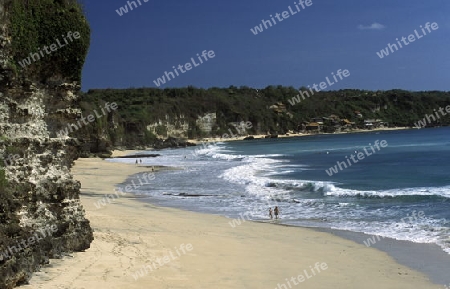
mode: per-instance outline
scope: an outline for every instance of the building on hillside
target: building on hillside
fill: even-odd
[[[308,132],[317,132],[317,133],[321,131],[321,125],[319,123],[315,122],[311,122],[307,124],[306,123],[305,130]]]
[[[355,122],[352,122],[347,119],[343,119],[342,121],[341,119],[341,125],[345,128],[354,128],[355,126]]]
[[[381,119],[366,119],[368,120],[364,120],[364,126],[369,129],[378,128],[387,126],[387,123],[382,121]]]
[[[335,121],[339,121],[340,120],[339,116],[333,114],[328,117],[329,118]]]
[[[310,122],[313,123],[318,123],[319,125],[323,125],[324,123],[324,118],[322,117],[317,117],[310,119]]]

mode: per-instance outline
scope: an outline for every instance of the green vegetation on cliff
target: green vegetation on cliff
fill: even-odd
[[[12,40],[11,45],[13,60],[11,66],[18,75],[23,75],[35,80],[43,82],[68,80],[71,81],[80,81],[82,67],[89,47],[90,39],[90,29],[82,11],[80,4],[75,0],[14,0],[8,2],[7,8],[10,13],[10,32]],[[29,56],[32,53],[37,53],[46,46],[57,43],[57,40],[64,44],[63,38],[70,32],[80,32],[81,38],[76,40],[48,55],[43,52],[44,56],[38,61],[34,62],[29,66],[22,68],[18,63]]]
[[[16,198],[12,195],[10,187],[8,187],[8,182],[4,165],[4,153],[0,158],[0,255],[3,253],[2,250],[12,243],[12,239],[24,234],[19,225],[19,218],[15,213],[20,206],[20,205]],[[0,152],[3,147],[2,142],[4,138],[0,136]],[[1,256],[0,263],[3,261],[3,256]]]
[[[0,72],[2,102],[0,111],[2,121],[1,132],[11,137],[0,137],[0,288],[10,288],[27,283],[32,273],[48,262],[49,258],[59,257],[64,253],[88,249],[93,237],[92,230],[78,201],[79,185],[67,171],[76,155],[76,148],[73,140],[50,140],[39,124],[34,131],[27,128],[37,122],[52,122],[56,111],[71,108],[72,102],[57,99],[61,94],[59,85],[65,82],[71,83],[80,81],[82,67],[88,50],[90,38],[90,29],[79,4],[74,0],[0,0],[1,22],[1,62],[2,68]],[[56,233],[31,242],[24,243],[41,228],[48,225],[54,225],[58,228]],[[79,32],[80,38],[67,43],[63,40],[69,32]],[[34,105],[43,107],[37,107],[39,112],[43,108],[47,109],[45,115],[33,113]],[[49,178],[45,175],[47,171],[57,172],[54,178]],[[21,62],[26,58],[30,58],[32,53],[34,57],[33,61]],[[52,45],[57,44],[57,49],[47,49]],[[52,133],[52,126],[48,125],[48,130]],[[70,85],[63,87],[69,89],[75,86]],[[56,115],[59,120],[66,116]],[[17,162],[10,159],[17,156]],[[64,93],[70,96],[71,90]],[[28,161],[35,158],[35,162]]]
[[[228,130],[230,122],[251,121],[253,125],[251,133],[284,133],[298,130],[301,124],[309,122],[314,118],[334,115],[354,123],[358,127],[364,127],[364,119],[380,119],[391,126],[414,126],[415,122],[424,118],[425,114],[432,114],[433,110],[450,105],[450,93],[437,91],[421,92],[411,92],[402,90],[374,91],[348,89],[336,91],[320,92],[293,105],[292,98],[298,95],[298,90],[292,87],[271,86],[258,90],[247,87],[220,88],[200,89],[192,87],[159,89],[153,88],[125,89],[97,89],[88,91],[82,98],[82,107],[87,115],[101,102],[116,102],[119,107],[117,111],[117,123],[113,126],[104,119],[102,125],[108,129],[99,131],[95,126],[85,128],[90,131],[91,137],[96,134],[107,140],[110,144],[132,147],[138,145],[151,145],[155,140],[154,136],[146,130],[146,127],[168,117],[173,120],[182,116],[189,125],[189,138],[205,136],[196,126],[195,121],[206,113],[216,113],[217,119],[211,135],[221,135]],[[450,117],[446,116],[429,125],[450,125]],[[165,127],[157,127],[158,132],[164,132]]]

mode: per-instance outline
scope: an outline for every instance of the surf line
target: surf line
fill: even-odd
[[[228,131],[230,132],[231,136],[226,133],[222,135],[222,139],[224,139],[220,141],[223,141],[229,138],[234,138],[245,135],[246,131],[246,129],[248,129],[252,128],[252,124],[250,121],[244,122],[242,121],[239,125],[239,126],[235,126],[235,128],[238,134],[234,135],[230,128]],[[194,150],[191,154],[195,157],[199,156],[199,151],[203,149],[206,149],[212,147],[217,146],[218,141],[212,141],[210,142],[206,141],[208,142],[202,142],[201,147]]]

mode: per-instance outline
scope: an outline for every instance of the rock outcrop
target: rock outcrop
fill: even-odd
[[[56,132],[68,123],[74,122],[80,110],[74,106],[78,98],[77,93],[80,89],[79,77],[67,74],[65,70],[58,68],[70,66],[76,60],[70,54],[75,47],[46,58],[43,66],[32,65],[20,68],[17,62],[19,52],[26,56],[26,51],[17,51],[18,47],[34,47],[19,44],[25,41],[14,30],[19,14],[27,9],[33,9],[33,14],[22,15],[24,19],[32,15],[39,15],[40,10],[47,13],[64,14],[80,21],[84,19],[74,1],[10,1],[0,0],[0,158],[0,228],[0,288],[11,288],[27,282],[33,272],[37,270],[51,258],[57,258],[69,252],[86,250],[93,239],[93,233],[79,200],[80,183],[71,176],[70,169],[78,155],[78,141],[68,137],[57,137]],[[60,31],[35,31],[36,38],[47,39],[53,35],[61,35]],[[55,67],[51,70],[54,74],[49,74],[48,68],[55,62]],[[36,21],[34,25],[39,25],[40,20],[29,18],[30,22]],[[78,23],[89,30],[87,23]],[[83,64],[77,63],[75,70],[80,68]],[[37,40],[36,45],[42,45]],[[44,23],[42,29],[46,29]]]

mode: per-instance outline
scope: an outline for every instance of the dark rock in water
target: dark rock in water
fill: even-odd
[[[278,138],[278,134],[269,134],[271,135],[266,135],[265,138]]]
[[[196,194],[182,193],[176,194],[168,193],[164,193],[164,195],[180,196],[185,197],[195,197],[210,196],[214,196],[212,195],[200,194]]]
[[[175,148],[179,148],[191,146],[196,146],[195,144],[182,140],[176,138],[170,137],[164,140],[159,140],[152,146],[156,149]]]
[[[159,154],[136,154],[134,155],[120,156],[114,158],[140,158],[157,157],[162,155]]]
[[[178,196],[193,197],[209,196],[210,196],[212,195],[197,194],[181,193],[179,193]]]
[[[247,137],[246,137],[242,140],[254,140],[255,139],[254,136],[249,136]]]

